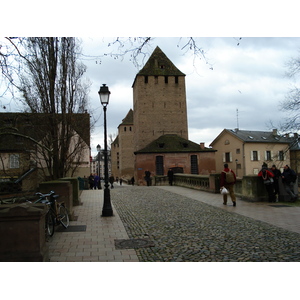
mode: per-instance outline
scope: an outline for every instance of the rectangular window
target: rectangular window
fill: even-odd
[[[167,85],[168,81],[168,76],[163,77],[165,78],[165,82]]]
[[[260,159],[260,151],[251,151],[251,161],[259,161]]]
[[[233,153],[229,152],[224,153],[223,151],[223,163],[232,162],[232,154]]]
[[[265,160],[267,161],[271,161],[272,159],[271,155],[271,151],[265,151]]]
[[[231,153],[230,152],[226,152],[225,155],[225,162],[231,162]]]
[[[144,83],[148,83],[148,76],[144,76]]]
[[[163,156],[156,156],[156,175],[164,175],[163,160]]]
[[[178,84],[178,76],[175,76],[175,84]]]
[[[279,151],[278,156],[278,160],[283,161],[284,159],[284,152],[283,151]]]
[[[240,154],[240,149],[236,149],[236,154]]]
[[[10,168],[12,169],[19,168],[19,154],[14,154],[10,155]]]
[[[191,155],[191,174],[198,174],[198,159],[197,155]]]
[[[155,84],[159,83],[158,82],[158,76],[154,76],[155,78]]]

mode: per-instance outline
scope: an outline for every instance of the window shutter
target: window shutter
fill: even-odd
[[[227,154],[223,153],[223,163],[227,162],[226,161],[226,155]]]
[[[257,151],[258,159],[259,162],[260,160],[260,151]]]
[[[253,161],[253,151],[250,152],[251,161]]]
[[[232,152],[230,152],[230,162],[232,162]]]

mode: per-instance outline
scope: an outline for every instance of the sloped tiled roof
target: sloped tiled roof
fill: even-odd
[[[117,135],[113,142],[110,144],[113,144],[118,145],[119,143],[119,135]]]
[[[199,144],[193,142],[183,138],[175,134],[167,134],[160,136],[160,137],[149,144],[144,148],[140,150],[135,152],[135,154],[150,153],[172,153],[193,152],[212,152],[216,151],[210,148],[206,148],[202,149]]]
[[[30,137],[37,141],[41,141],[47,134],[50,130],[48,120],[49,115],[40,113],[0,113],[0,133],[8,132],[12,132],[21,134]],[[81,136],[88,146],[90,146],[90,115],[86,113],[82,113],[80,114],[67,114],[67,118],[69,119],[69,123],[76,132]],[[11,135],[0,135],[0,151],[8,151],[13,150],[24,149],[25,145],[23,143],[19,143],[15,136]],[[59,119],[63,116],[60,114],[55,115]]]
[[[284,135],[278,135],[276,130],[274,131],[256,131],[242,130],[224,129],[214,140],[211,144],[212,146],[223,134],[228,133],[234,136],[242,141],[246,143],[283,143],[287,144],[291,143],[294,139],[295,138]]]

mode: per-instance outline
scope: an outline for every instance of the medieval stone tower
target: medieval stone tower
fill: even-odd
[[[133,137],[134,151],[140,150],[154,140],[165,134],[175,134],[188,140],[187,110],[186,105],[185,74],[178,70],[175,66],[162,51],[158,46],[154,51],[143,68],[139,72],[136,76],[133,85],[133,112],[134,128]]]
[[[152,142],[165,135],[176,135],[183,139],[188,139],[187,109],[186,102],[185,74],[180,71],[168,58],[158,46],[154,51],[143,68],[138,73],[135,78],[132,86],[133,90],[133,112],[131,109],[118,128],[118,136],[112,144],[111,150],[112,162],[112,171],[114,175],[124,179],[130,179],[133,175],[136,179],[143,176],[137,174],[138,168],[140,173],[143,173],[146,166],[137,168],[135,152],[139,151],[144,148]],[[177,151],[171,150],[175,153]]]

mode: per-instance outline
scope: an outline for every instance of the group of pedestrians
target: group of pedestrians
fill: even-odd
[[[297,194],[294,193],[294,183],[296,182],[297,176],[295,172],[287,165],[285,165],[282,174],[279,169],[278,170],[274,164],[270,170],[269,170],[266,164],[263,164],[261,171],[258,174],[262,179],[265,186],[268,194],[268,198],[269,202],[274,202],[278,201],[276,197],[279,197],[279,182],[280,177],[284,186],[285,190],[291,198],[289,201],[294,202],[298,199]]]
[[[88,178],[89,186],[90,189],[102,189],[101,182],[101,178],[96,174],[92,174],[92,172]],[[110,175],[110,177],[108,179],[111,188],[114,188],[114,185],[115,179],[113,175]],[[122,185],[122,179],[120,179],[120,185]],[[117,182],[119,181],[118,177],[117,179],[116,178]]]
[[[88,178],[89,186],[90,189],[102,189],[101,185],[101,181],[100,177],[96,174],[92,174],[92,172]]]
[[[259,177],[261,177],[266,188],[268,195],[268,202],[278,202],[279,192],[279,180],[281,179],[285,189],[288,194],[291,198],[290,202],[295,202],[298,198],[297,194],[294,193],[294,183],[296,182],[297,176],[295,172],[286,164],[282,173],[274,164],[271,169],[268,169],[267,164],[263,164],[262,168],[258,174]],[[226,189],[226,193],[223,193],[223,204],[227,206],[227,198],[229,193],[234,206],[236,206],[236,197],[234,191],[234,185],[236,182],[236,176],[233,170],[229,169],[228,164],[224,164],[224,169],[221,173],[220,182],[221,190]]]

